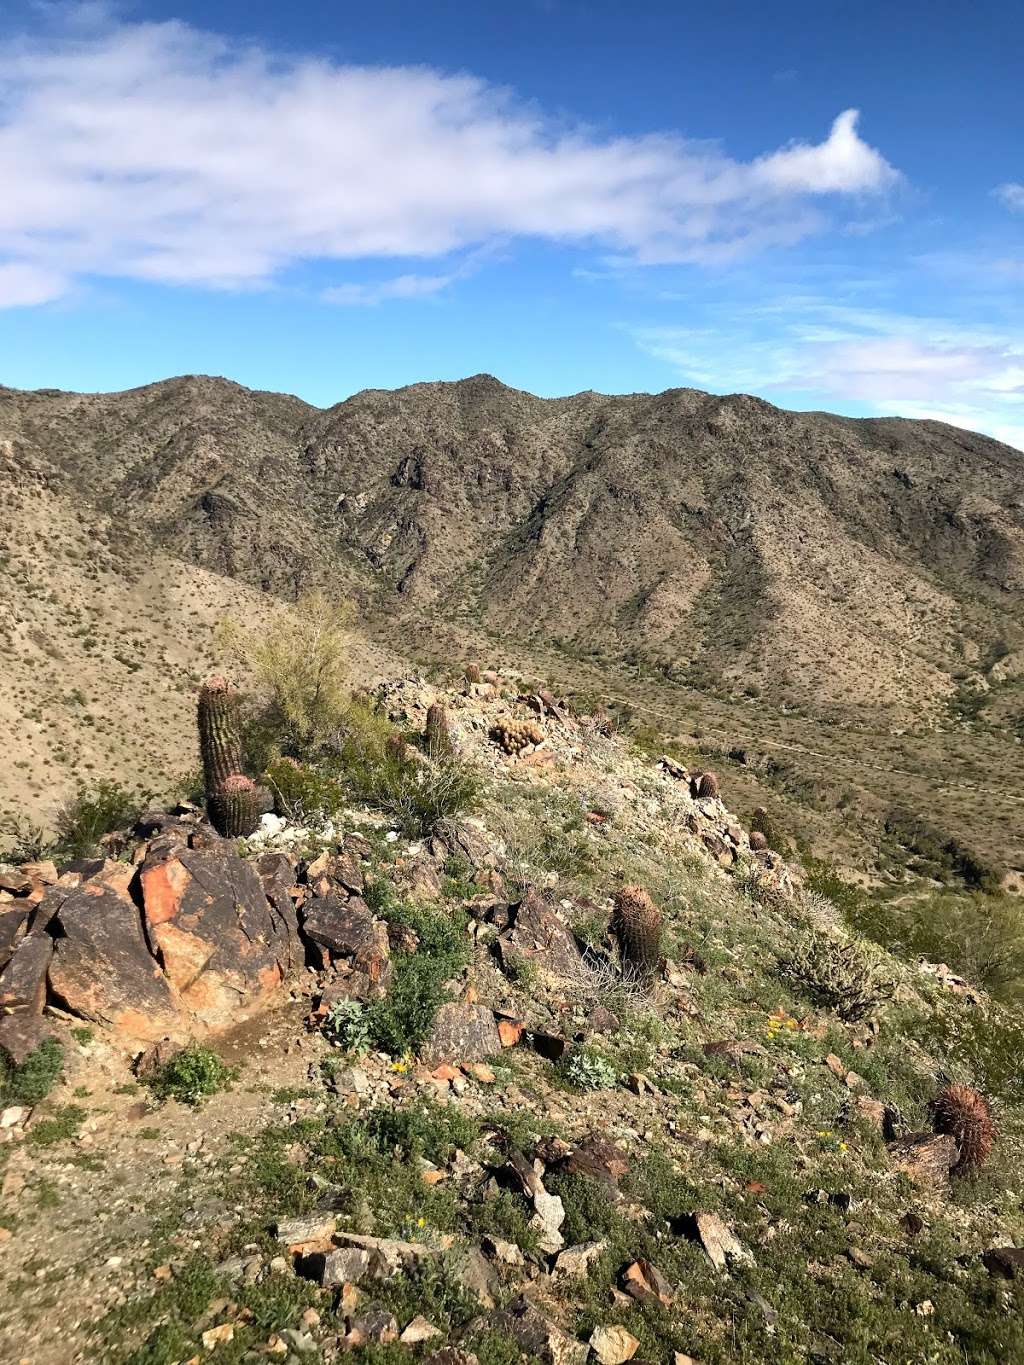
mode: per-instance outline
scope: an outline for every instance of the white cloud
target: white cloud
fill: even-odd
[[[854,110],[840,114],[823,144],[796,143],[750,162],[733,160],[715,146],[669,134],[608,138],[583,127],[568,129],[477,78],[412,67],[370,68],[237,45],[181,23],[118,23],[81,9],[63,33],[0,44],[0,263],[8,270],[49,272],[51,279],[95,274],[214,287],[255,287],[299,262],[438,257],[505,238],[527,236],[591,247],[642,262],[715,262],[766,245],[789,244],[826,225],[817,204],[827,197],[877,194],[893,184],[897,173],[858,135]],[[400,275],[402,281],[443,277]]]
[[[674,366],[683,381],[720,392],[748,391],[793,402],[796,395],[809,400],[801,405],[848,407],[857,403],[872,413],[933,418],[989,434],[1008,443],[1024,447],[1024,334],[983,326],[969,327],[953,319],[910,316],[804,296],[750,304],[739,316],[719,310],[714,327],[660,327],[632,329],[633,338],[642,349]]]
[[[454,272],[450,274],[430,276],[407,274],[376,283],[346,283],[326,289],[321,296],[325,301],[345,306],[374,306],[384,301],[398,299],[403,300],[432,297],[446,288],[459,276]]]
[[[996,196],[1006,207],[1015,212],[1024,212],[1024,183],[1014,182],[1008,182],[998,186],[993,192]]]
[[[14,261],[6,263],[0,262],[0,307],[13,307],[32,306],[52,301],[64,294],[70,282],[60,273],[26,262]]]

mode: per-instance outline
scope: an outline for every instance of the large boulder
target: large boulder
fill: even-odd
[[[578,971],[581,955],[576,939],[564,922],[532,885],[526,891],[521,901],[509,909],[509,925],[498,938],[497,949],[503,968],[510,969],[525,960],[532,963],[542,972],[556,980],[571,978]]]
[[[267,897],[259,870],[226,845],[210,848],[177,847],[150,852],[138,871],[146,934],[182,1010],[210,1031],[223,1028],[260,1009],[293,967],[297,940],[296,914],[290,900],[277,893],[273,904]]]
[[[0,975],[0,1012],[7,1013],[23,1012],[40,1015],[44,1007],[46,998],[46,979],[54,944],[46,934],[35,932],[22,937]]]
[[[493,1012],[485,1006],[467,1002],[450,1002],[441,1005],[436,1014],[430,1034],[421,1051],[421,1061],[428,1066],[435,1067],[443,1063],[481,1061],[500,1053],[502,1044]]]
[[[87,882],[68,896],[54,918],[61,935],[55,940],[49,974],[51,992],[63,1006],[74,1013],[104,1025],[129,1038],[151,1042],[168,1034],[181,1036],[185,1031],[177,996],[149,950],[143,931],[138,908],[130,897],[102,883]]]

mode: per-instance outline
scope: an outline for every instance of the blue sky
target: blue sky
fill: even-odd
[[[278,4],[229,0],[106,6],[7,0],[0,20],[0,383],[115,390],[178,373],[207,372],[329,404],[357,390],[490,371],[508,383],[550,396],[590,388],[617,393],[682,385],[757,393],[783,406],[938,417],[1024,445],[1024,98],[1019,91],[1024,9],[1019,3],[649,3],[554,0]]]

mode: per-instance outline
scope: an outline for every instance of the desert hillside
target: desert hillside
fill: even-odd
[[[749,807],[781,801],[791,824],[812,850],[873,874],[894,803],[930,809],[940,827],[1011,883],[1024,868],[1024,795],[1018,779],[1022,695],[1024,474],[1018,453],[990,439],[932,422],[851,419],[782,411],[758,399],[681,390],[614,397],[591,393],[546,401],[480,376],[460,382],[366,391],[328,410],[220,380],[193,376],[100,396],[0,389],[0,491],[4,501],[0,737],[11,759],[0,777],[0,805],[43,823],[76,784],[103,775],[153,785],[195,767],[185,696],[211,665],[213,626],[227,614],[258,621],[315,584],[357,602],[362,630],[352,669],[365,681],[384,675],[403,657],[443,662],[482,653],[620,709],[620,719],[729,765]]]

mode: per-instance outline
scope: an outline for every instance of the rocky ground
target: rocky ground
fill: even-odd
[[[3,1110],[0,1354],[28,1365],[70,1361],[146,1362],[338,1359],[503,1365],[514,1362],[1007,1361],[1024,1353],[1020,1314],[1020,1019],[937,965],[901,962],[862,943],[779,855],[755,847],[714,788],[671,758],[650,757],[518,681],[489,677],[452,688],[406,678],[379,690],[379,706],[415,747],[432,702],[445,703],[454,747],[481,787],[475,808],[423,835],[371,806],[348,806],[325,825],[272,817],[241,846],[221,843],[193,810],[150,819],[90,867],[6,869],[0,916],[12,955],[0,974],[0,1042],[21,1065],[48,1032],[64,1046],[64,1074],[45,1099]],[[144,1068],[174,1055],[164,1038],[212,1046],[236,1075],[198,1107],[157,1097]],[[624,975],[613,909],[624,887],[644,886],[662,916],[654,977]],[[996,1146],[980,1155],[969,1132],[944,1133],[928,1105],[951,1078],[983,1089],[995,1116]],[[441,779],[445,764],[422,753],[424,783]],[[147,1006],[129,1008],[145,978]]]

